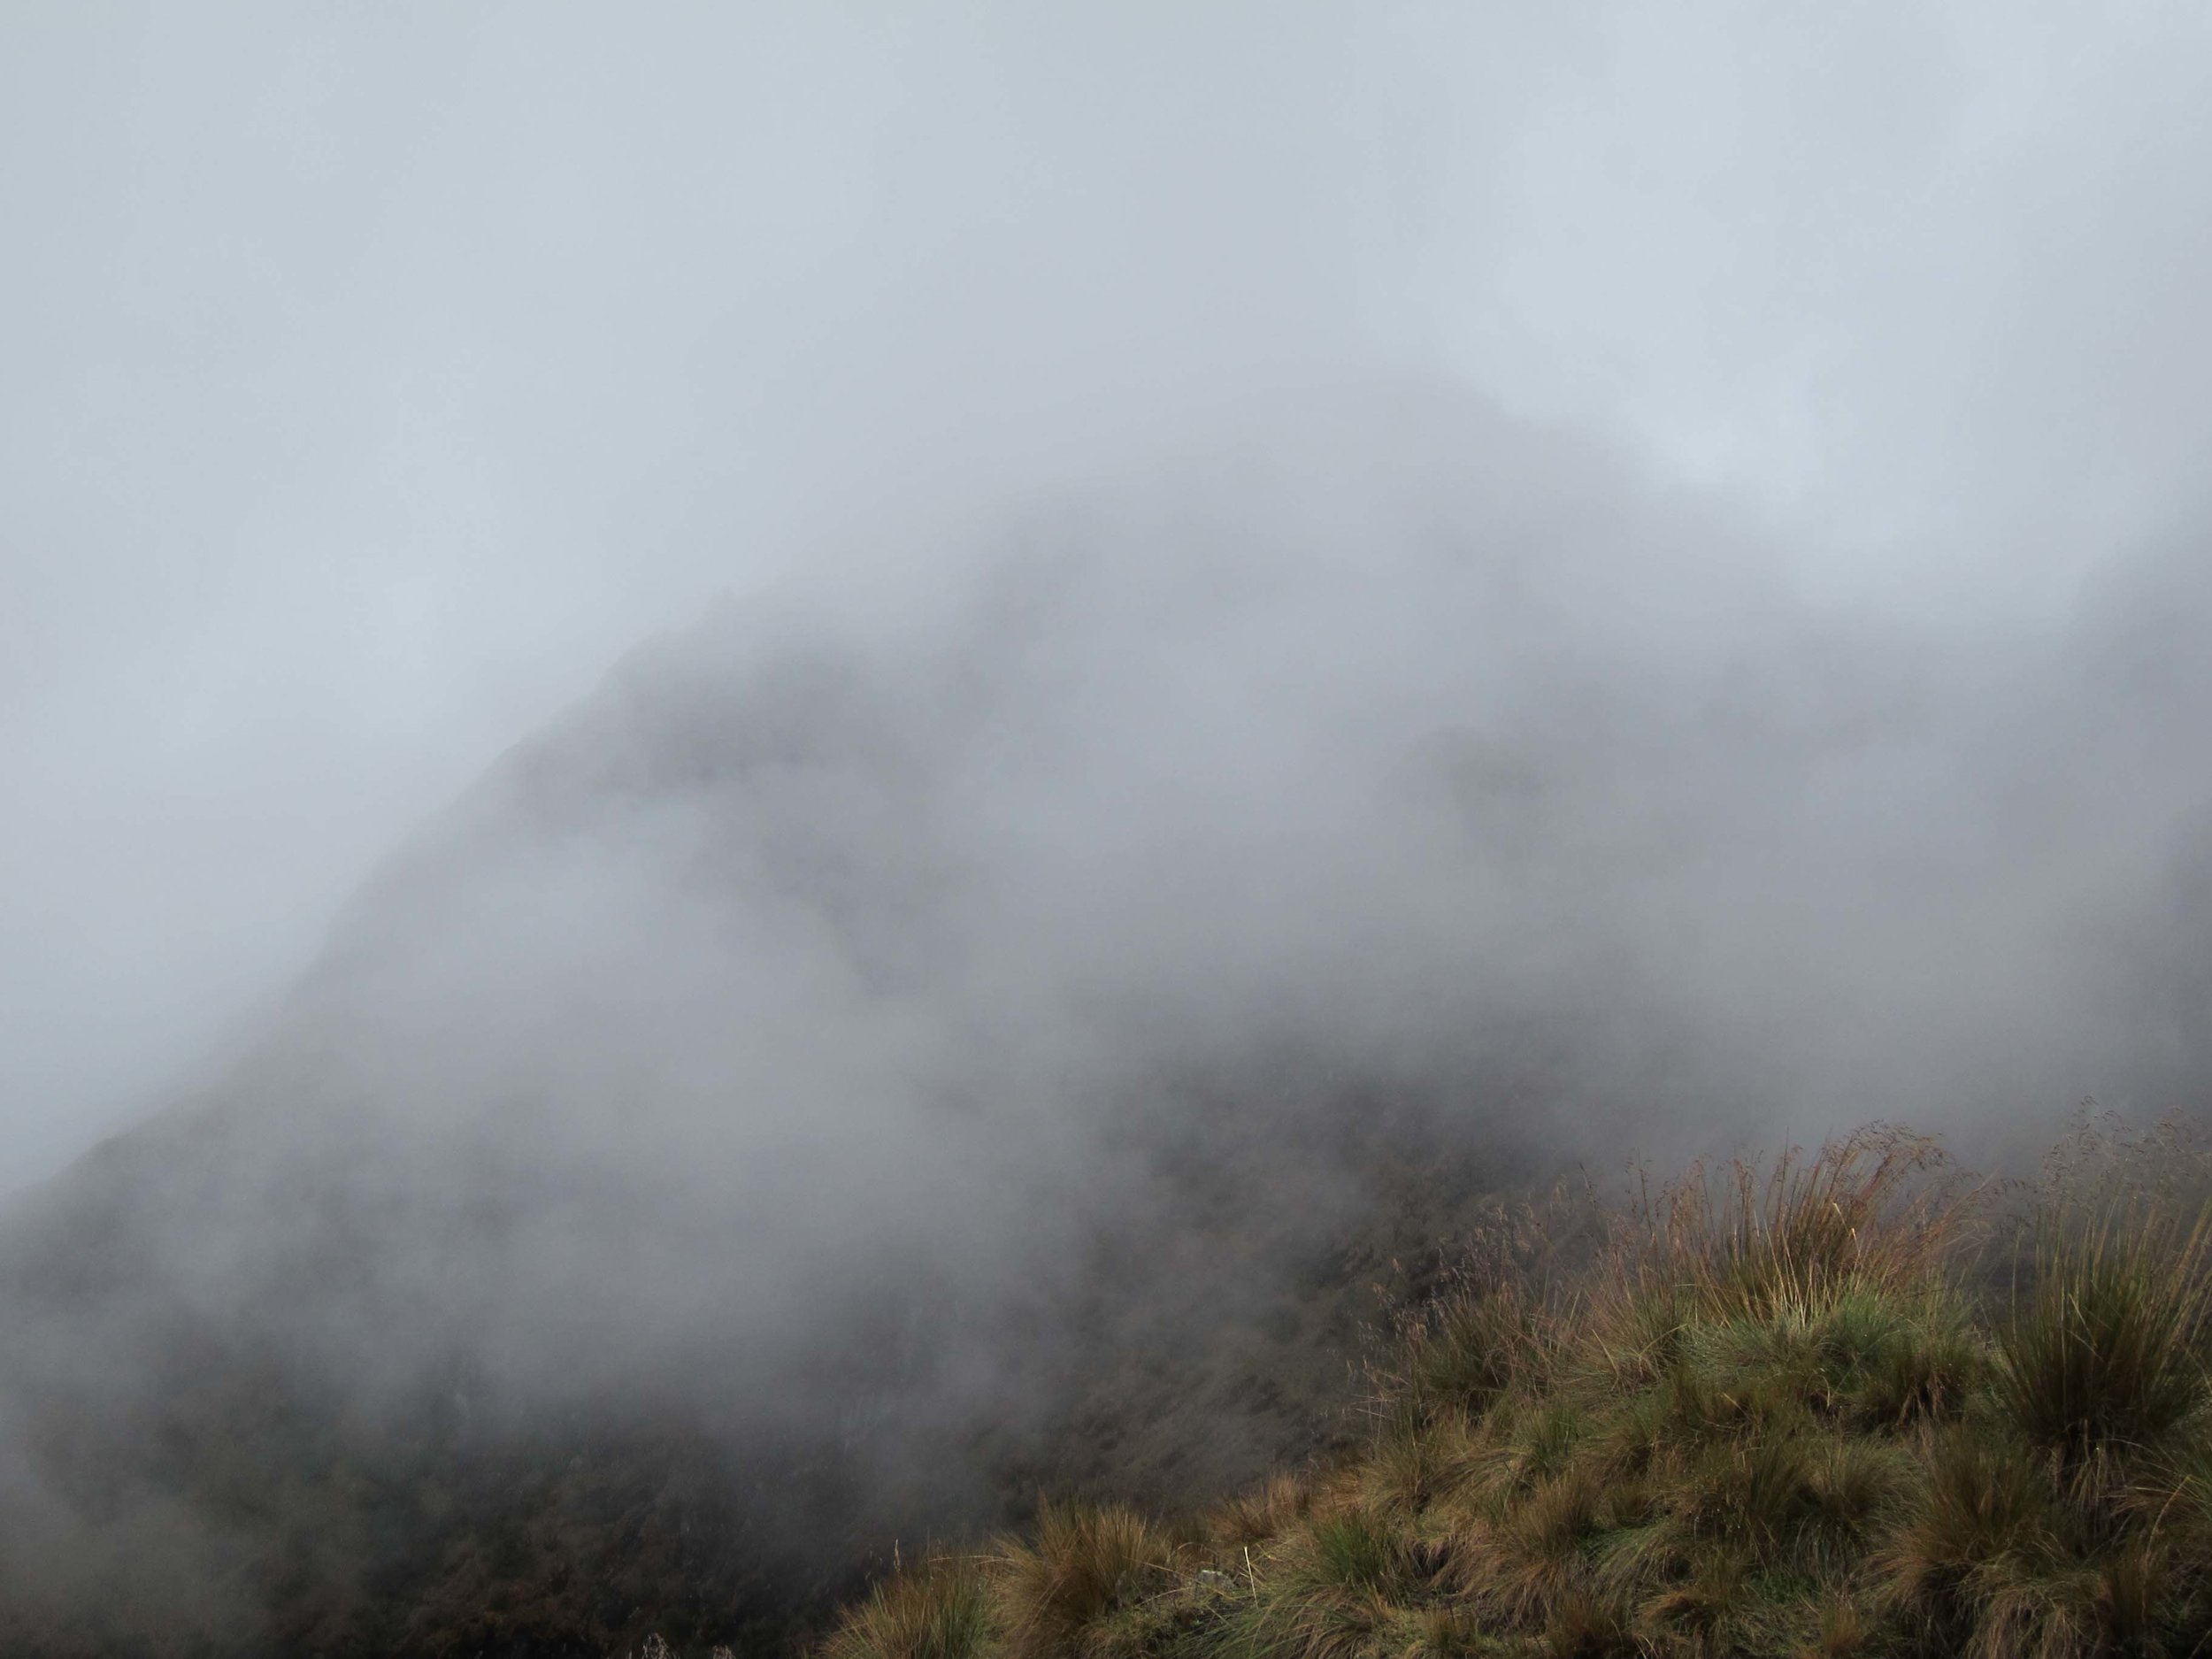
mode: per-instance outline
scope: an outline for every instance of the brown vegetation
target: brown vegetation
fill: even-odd
[[[2154,1179],[2109,1179],[2125,1160],[2092,1138],[2009,1234],[2004,1205],[1955,1177],[1932,1141],[1875,1128],[1819,1150],[1701,1171],[1602,1219],[1597,1244],[1568,1252],[1532,1211],[1498,1218],[1456,1281],[1403,1318],[1379,1368],[1366,1443],[1340,1464],[1271,1481],[1172,1534],[1125,1510],[1047,1509],[1035,1536],[909,1571],[848,1617],[829,1646],[831,1659],[1041,1659],[1047,1655],[1362,1656],[1473,1655],[2180,1655],[2212,1650],[2212,1390],[2207,1371],[2212,1290],[2204,1212],[2187,1196],[2205,1162],[2165,1147]]]

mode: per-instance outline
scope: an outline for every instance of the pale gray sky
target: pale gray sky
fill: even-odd
[[[2084,568],[2190,513],[2212,419],[2212,14],[2196,6],[1893,5],[1281,6],[9,6],[0,30],[0,1190],[38,1177],[157,1098],[298,968],[343,897],[395,840],[651,631],[682,623],[715,594],[784,581],[890,590],[927,576],[893,530],[916,511],[1078,470],[1187,404],[1325,365],[1448,375],[1543,420],[1601,434],[1771,519],[1790,580],[1848,602],[1919,612],[2056,607]]]

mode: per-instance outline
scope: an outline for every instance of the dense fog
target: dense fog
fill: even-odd
[[[36,1179],[204,1063],[311,956],[334,908],[394,840],[649,632],[681,626],[717,594],[796,582],[838,599],[935,584],[909,562],[918,513],[997,502],[1097,465],[1190,410],[1323,367],[1444,378],[1537,419],[1594,434],[1778,522],[1766,567],[1818,593],[1973,627],[1993,613],[2064,607],[2084,572],[2135,542],[2186,534],[2204,436],[2206,25],[2190,8],[1893,4],[1815,18],[1756,8],[1149,7],[918,11],[653,9],[617,19],[580,8],[16,8],[0,56],[0,196],[17,250],[0,278],[13,329],[0,400],[9,525],[0,587],[0,749],[24,810],[7,814],[0,1187]]]
[[[1206,1286],[1154,1339],[1278,1294],[1314,1240],[1366,1201],[1382,1143],[1453,1147],[1516,1179],[1909,1119],[2001,1161],[2088,1095],[2134,1115],[2200,1109],[2211,1074],[2212,777],[2211,585],[2193,462],[2207,437],[2207,27],[2189,12],[1897,6],[1839,15],[1382,7],[597,13],[543,8],[12,17],[0,188],[31,252],[4,274],[22,371],[9,377],[0,731],[12,759],[0,1023],[0,1288],[12,1318],[0,1381],[0,1587],[24,1607],[94,1603],[127,1562],[150,1621],[245,1640],[267,1510],[223,1508],[203,1425],[253,1416],[282,1449],[435,1432],[506,1444],[580,1411],[686,1424],[750,1455],[841,1459],[820,1509],[856,1525],[985,1515],[974,1435],[1048,1416],[1082,1350],[1133,1302],[1089,1303],[1102,1250]],[[1196,1269],[1179,1255],[1202,1170],[1250,1188]]]

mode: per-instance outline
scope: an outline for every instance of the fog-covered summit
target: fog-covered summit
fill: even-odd
[[[267,1391],[303,1436],[396,1434],[434,1397],[487,1447],[575,1417],[681,1423],[737,1452],[834,1468],[836,1494],[792,1539],[979,1481],[948,1451],[987,1425],[1047,1427],[1071,1383],[1062,1358],[1141,1307],[1154,1333],[1268,1302],[1409,1145],[1518,1171],[1898,1116],[1992,1143],[2091,1093],[2138,1110],[2196,1104],[2211,1068],[2170,987],[2201,983],[2206,786],[2192,757],[2205,687],[2170,643],[2203,601],[2188,560],[2146,561],[2070,628],[1901,627],[1811,608],[1770,579],[1760,533],[1609,459],[1434,392],[1326,389],[959,528],[874,593],[733,600],[688,632],[645,645],[396,853],[341,918],[319,962],[224,1079],[16,1206],[1,1263],[19,1312],[6,1363],[13,1500],[68,1548],[63,1603],[149,1537],[194,1585],[275,1523],[209,1493],[260,1490],[298,1450],[240,1430],[238,1389]],[[1266,1433],[1248,1422],[1219,1455],[1261,1457]],[[1176,1240],[1212,1237],[1195,1278]]]

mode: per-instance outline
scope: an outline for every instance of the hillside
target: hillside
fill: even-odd
[[[1448,1289],[1409,1308],[1377,1372],[1365,1437],[1352,1453],[1167,1525],[1128,1507],[1048,1503],[1019,1537],[916,1555],[843,1616],[824,1659],[1045,1659],[1046,1655],[1281,1656],[1969,1655],[1980,1659],[2202,1653],[2212,1641],[2212,1218],[2203,1204],[2208,1161],[2162,1139],[2143,1156],[2046,1187],[2011,1226],[1990,1189],[1943,1179],[1934,1143],[1872,1130],[1823,1148],[1690,1178],[1599,1223],[1597,1248],[1563,1270],[1540,1211],[1502,1212]]]
[[[309,972],[210,1081],[0,1211],[0,1654],[603,1655],[645,1639],[776,1649],[865,1582],[893,1540],[983,1533],[1031,1514],[1041,1493],[1187,1509],[1341,1447],[1363,1330],[1423,1286],[1492,1198],[1628,1156],[1809,1137],[1875,1108],[2002,1156],[2090,1092],[2139,1115],[2207,1098],[2212,798],[2201,765],[2212,598],[2185,557],[2133,560],[2062,626],[1949,638],[1805,605],[1773,580],[1755,533],[1600,454],[1426,390],[1327,388],[1202,445],[891,556],[864,603],[735,603],[626,660],[571,711],[517,747],[366,881]]]
[[[886,1558],[894,1539],[1011,1524],[1046,1490],[1194,1504],[1342,1444],[1363,1332],[1435,1269],[1433,1240],[1459,1232],[1509,1164],[1408,1156],[1409,1123],[1363,1137],[1333,1128],[1203,1163],[1188,1145],[1150,1181],[1142,1224],[1099,1225],[1081,1256],[1035,1280],[1033,1296],[976,1310],[918,1271],[896,1317],[853,1309],[809,1349],[808,1412],[772,1419],[747,1395],[717,1405],[705,1341],[663,1387],[624,1380],[552,1406],[522,1394],[460,1342],[388,1380],[343,1377],[302,1343],[296,1306],[211,1321],[182,1299],[128,1210],[154,1177],[130,1165],[135,1143],[107,1154],[108,1202],[94,1206],[80,1181],[62,1231],[28,1233],[49,1254],[12,1256],[5,1372],[18,1420],[37,1425],[35,1494],[19,1489],[5,1548],[16,1571],[0,1651],[14,1654],[609,1654],[655,1630],[677,1640],[784,1650]],[[86,1389],[82,1312],[121,1297],[138,1310],[122,1384]],[[330,1260],[281,1264],[303,1288],[345,1295],[342,1269]],[[1344,1170],[1372,1171],[1355,1196]],[[1299,1166],[1334,1171],[1320,1189]],[[954,1363],[997,1368],[972,1381]]]

